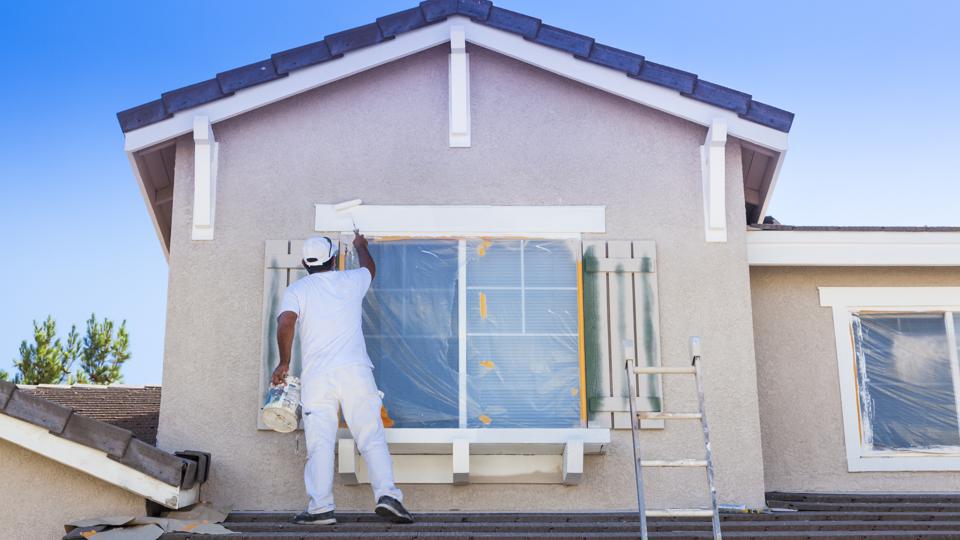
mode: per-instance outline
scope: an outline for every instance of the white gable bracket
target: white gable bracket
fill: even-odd
[[[205,116],[196,116],[193,123],[193,131],[195,147],[194,184],[193,217],[192,240],[212,240],[214,232],[218,144],[215,139],[209,117]]]
[[[465,47],[465,33],[464,26],[451,26],[450,33],[450,41],[451,51],[449,61],[449,147],[471,147],[470,126],[469,60]]]
[[[725,197],[725,147],[727,139],[727,126],[724,119],[714,119],[707,133],[704,145],[700,146],[703,189],[705,232],[705,238],[707,242],[726,242],[727,237]]]

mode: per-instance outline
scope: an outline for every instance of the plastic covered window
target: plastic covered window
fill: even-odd
[[[466,428],[581,427],[581,368],[579,341],[579,243],[561,240],[451,239],[372,239],[369,245],[379,271],[364,301],[364,332],[379,388],[384,392],[385,424],[394,427],[457,427]],[[351,255],[349,265],[357,265]]]
[[[853,326],[861,425],[862,446],[864,450],[877,452],[896,451],[955,452],[960,446],[957,394],[958,373],[956,335],[958,328],[953,313],[862,313],[853,315]]]

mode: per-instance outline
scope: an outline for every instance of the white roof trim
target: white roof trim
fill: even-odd
[[[730,134],[779,153],[787,148],[787,134],[739,117],[736,113],[683,96],[677,91],[628,77],[622,72],[574,58],[571,54],[529,41],[511,33],[478,24],[465,17],[453,16],[446,21],[402,34],[391,40],[351,52],[341,58],[291,72],[288,76],[238,91],[234,95],[176,113],[172,118],[125,133],[125,151],[132,152],[144,149],[192,131],[193,117],[200,115],[209,117],[211,123],[216,123],[249,111],[450,41],[451,26],[463,26],[467,41],[568,78],[707,127],[717,118],[725,119]]]
[[[170,485],[109,458],[105,452],[82,445],[54,435],[44,428],[0,413],[0,438],[38,454],[158,503],[172,509],[181,508],[193,504],[199,500],[199,482],[188,490]]]
[[[862,231],[775,231],[754,230],[746,232],[748,261],[751,266],[960,266],[960,232],[910,232],[896,231],[884,232]]]

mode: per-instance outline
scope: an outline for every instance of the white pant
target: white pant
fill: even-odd
[[[402,494],[394,484],[391,458],[386,442],[381,416],[381,397],[370,368],[362,365],[340,367],[330,371],[324,379],[303,382],[314,387],[310,389],[311,401],[303,404],[303,419],[307,451],[307,460],[304,473],[304,480],[309,500],[308,513],[320,513],[334,510],[333,486],[334,472],[334,452],[338,427],[338,404],[342,409],[344,418],[366,464],[376,501],[382,496],[386,495],[402,501]]]

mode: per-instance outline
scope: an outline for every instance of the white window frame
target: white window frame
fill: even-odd
[[[884,471],[960,471],[960,451],[933,455],[921,452],[899,451],[879,452],[863,448],[861,443],[857,377],[857,368],[852,331],[852,316],[862,311],[927,312],[946,312],[945,320],[956,396],[960,400],[960,371],[955,333],[952,326],[952,313],[960,312],[960,287],[819,287],[821,306],[832,308],[848,472]],[[958,416],[960,416],[960,403],[958,403]]]

